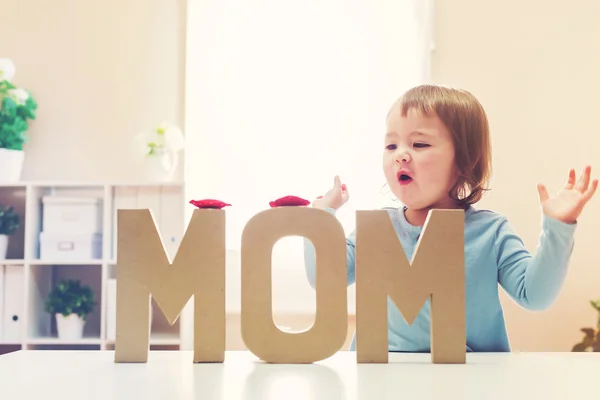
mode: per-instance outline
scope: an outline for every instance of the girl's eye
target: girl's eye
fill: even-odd
[[[397,147],[398,146],[394,144],[390,144],[386,146],[386,149],[389,150],[395,150]]]
[[[419,148],[423,148],[428,147],[431,145],[424,143],[416,143],[415,142],[414,147]]]

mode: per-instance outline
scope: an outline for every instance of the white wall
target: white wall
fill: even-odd
[[[0,56],[13,58],[17,65],[16,82],[32,90],[40,104],[39,119],[32,125],[25,179],[132,179],[140,175],[139,169],[131,166],[126,144],[138,130],[166,118],[183,124],[184,1],[132,0],[126,2],[111,0],[99,3],[64,0],[45,2],[26,0],[3,0],[0,30]],[[436,5],[436,50],[433,64],[435,81],[464,87],[473,91],[486,106],[492,123],[494,152],[494,190],[482,204],[507,214],[530,248],[534,249],[539,231],[539,213],[535,184],[542,180],[554,192],[564,180],[569,167],[581,168],[584,162],[591,162],[600,171],[600,123],[596,113],[600,110],[600,26],[597,22],[600,4],[593,0],[576,0],[569,2],[533,0],[496,3],[471,0],[438,1]],[[552,309],[540,314],[527,313],[506,301],[509,333],[516,350],[568,350],[580,337],[579,327],[594,325],[596,315],[588,304],[589,299],[600,297],[600,263],[594,222],[600,221],[600,201],[597,196],[585,212],[577,233],[577,242],[570,273],[560,299]],[[307,297],[313,293],[302,289]]]
[[[29,180],[133,180],[143,176],[141,166],[134,161],[130,144],[134,135],[165,120],[183,124],[185,1],[138,0],[93,2],[73,0],[40,1],[28,0],[3,0],[0,28],[0,56],[13,59],[17,68],[14,83],[30,90],[39,105],[37,120],[32,122],[30,131],[31,141],[27,144],[23,178]]]
[[[576,0],[568,2],[543,0],[491,2],[472,0],[437,1],[436,6],[436,52],[434,56],[434,78],[436,82],[465,87],[479,97],[489,113],[493,137],[494,169],[493,190],[481,205],[506,213],[530,250],[535,250],[540,230],[540,214],[536,184],[542,181],[554,194],[566,180],[569,168],[576,168],[579,173],[585,163],[593,164],[595,177],[600,177],[600,96],[600,26],[598,22],[600,3],[593,0]],[[597,193],[579,221],[574,254],[566,284],[556,304],[549,310],[542,313],[525,312],[503,296],[512,344],[516,350],[568,351],[582,336],[580,327],[595,326],[597,317],[588,300],[600,298],[600,254],[598,250],[597,225],[600,220],[600,193]]]
[[[195,0],[190,2],[188,16],[186,129],[188,133],[188,154],[186,168],[188,197],[217,198],[232,204],[227,210],[227,244],[232,254],[238,255],[243,227],[253,215],[269,208],[269,201],[290,194],[311,200],[331,187],[335,175],[339,174],[351,193],[349,202],[337,215],[348,234],[355,226],[355,209],[376,208],[384,196],[379,193],[385,180],[381,172],[381,156],[386,112],[401,92],[420,82],[426,61],[417,59],[431,44],[420,39],[429,32],[419,27],[414,16],[427,13],[425,8],[415,8],[412,0],[369,3],[340,0],[325,2],[315,0],[298,3],[263,1],[223,0],[218,2]],[[302,239],[283,238],[273,249],[273,307],[277,312],[315,314],[315,291],[308,285],[304,265]],[[230,256],[227,297],[229,310],[239,310],[240,265]],[[349,310],[355,312],[354,287],[350,287]]]

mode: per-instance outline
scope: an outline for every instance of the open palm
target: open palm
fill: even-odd
[[[544,185],[538,183],[538,190],[541,206],[545,215],[567,223],[575,223],[582,211],[584,207],[594,194],[598,186],[598,179],[594,179],[590,185],[591,166],[586,166],[577,181],[574,169],[570,169],[568,180],[556,196],[550,197],[547,190]]]

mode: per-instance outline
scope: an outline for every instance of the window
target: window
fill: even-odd
[[[337,173],[348,186],[350,199],[337,216],[348,234],[354,227],[354,211],[377,208],[389,200],[383,188],[385,182],[381,168],[385,116],[392,102],[407,88],[429,80],[429,60],[432,43],[432,1],[406,0],[318,0],[297,2],[276,0],[189,0],[188,12],[186,107],[186,171],[187,198],[216,198],[233,204],[227,210],[227,237],[228,257],[233,257],[239,250],[243,226],[255,213],[269,208],[269,201],[290,194],[312,200],[330,188]],[[286,238],[276,245],[273,256],[273,295],[276,311],[313,312],[315,295],[306,282],[300,238]],[[229,260],[227,301],[229,310],[239,309],[239,265]],[[354,301],[351,296],[348,309],[354,311]]]

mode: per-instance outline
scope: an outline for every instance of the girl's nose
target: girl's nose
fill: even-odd
[[[405,151],[398,151],[396,155],[396,162],[399,163],[406,163],[410,162],[411,159],[409,153]]]

